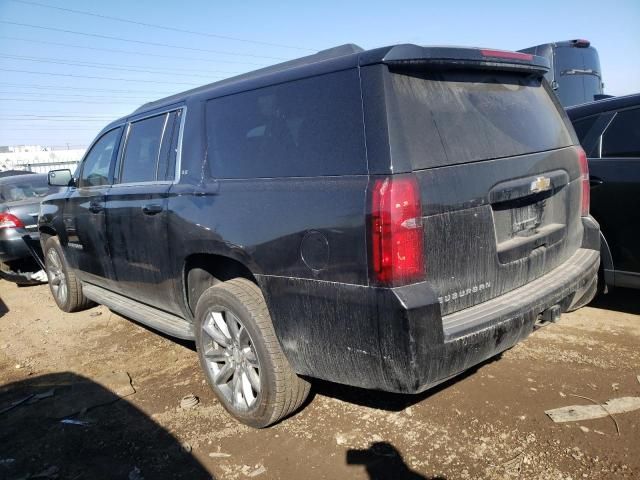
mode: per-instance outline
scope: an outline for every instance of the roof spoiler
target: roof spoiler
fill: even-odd
[[[402,68],[418,68],[423,67],[448,68],[467,68],[510,71],[517,71],[525,73],[540,74],[546,73],[550,67],[548,60],[542,57],[526,53],[490,49],[447,47],[422,47],[415,45],[399,45],[390,48],[381,59],[379,55],[369,56],[367,51],[361,54],[360,64],[363,66],[368,64],[381,63]]]

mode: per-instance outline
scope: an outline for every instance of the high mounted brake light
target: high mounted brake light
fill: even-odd
[[[484,57],[491,57],[505,59],[519,60],[526,61],[530,61],[534,59],[532,54],[516,52],[498,50],[482,49],[480,51]]]
[[[14,215],[10,213],[0,213],[0,229],[7,228],[23,228],[24,226],[23,222],[19,218]]]
[[[371,198],[371,246],[372,275],[375,283],[390,286],[402,285],[423,279],[425,270],[424,263],[422,217],[419,187],[414,176],[410,174],[392,176],[374,180]]]
[[[575,40],[571,40],[571,42],[572,46],[580,48],[587,48],[590,46],[590,42],[588,40],[584,39],[573,39]]]
[[[580,170],[581,192],[581,216],[589,216],[590,196],[590,187],[588,163],[586,154],[581,147],[576,147],[578,153]]]

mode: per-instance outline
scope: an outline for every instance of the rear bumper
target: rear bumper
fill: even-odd
[[[509,348],[528,336],[543,311],[558,304],[562,313],[588,302],[595,293],[599,263],[599,241],[597,224],[585,218],[585,235],[582,248],[559,267],[529,284],[482,304],[442,317],[438,300],[427,282],[389,289],[281,277],[259,276],[258,280],[265,294],[275,328],[284,352],[297,373],[355,386],[404,393],[417,393],[440,383]]]
[[[22,229],[9,228],[9,229],[0,230],[0,263],[8,263],[18,260],[31,259],[31,254],[27,246],[22,238],[23,235],[29,234],[37,242],[39,237],[39,233],[30,233]]]

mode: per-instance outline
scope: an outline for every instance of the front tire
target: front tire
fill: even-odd
[[[283,353],[276,337],[264,298],[258,286],[243,278],[236,278],[208,288],[198,300],[196,310],[196,345],[201,364],[209,384],[227,411],[242,423],[257,428],[262,428],[272,424],[292,413],[300,407],[309,393],[310,384],[296,375]]]
[[[69,267],[57,237],[52,236],[45,241],[44,248],[44,255],[46,272],[51,293],[56,303],[61,310],[65,312],[74,312],[87,309],[95,305],[83,295],[81,283],[73,270]]]

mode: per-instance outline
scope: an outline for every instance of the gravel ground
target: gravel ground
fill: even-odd
[[[268,479],[408,478],[413,479],[595,479],[640,478],[640,410],[582,422],[554,423],[543,412],[548,409],[640,395],[640,293],[617,290],[593,305],[563,316],[560,322],[537,331],[518,346],[437,388],[418,396],[393,395],[314,381],[313,394],[301,412],[271,428],[258,431],[242,426],[230,418],[204,383],[193,345],[166,338],[100,307],[74,315],[58,311],[45,286],[19,288],[0,279],[0,478],[15,479],[38,478],[119,478],[131,480],[167,478]],[[179,408],[182,396],[194,394],[201,400],[196,409]]]

